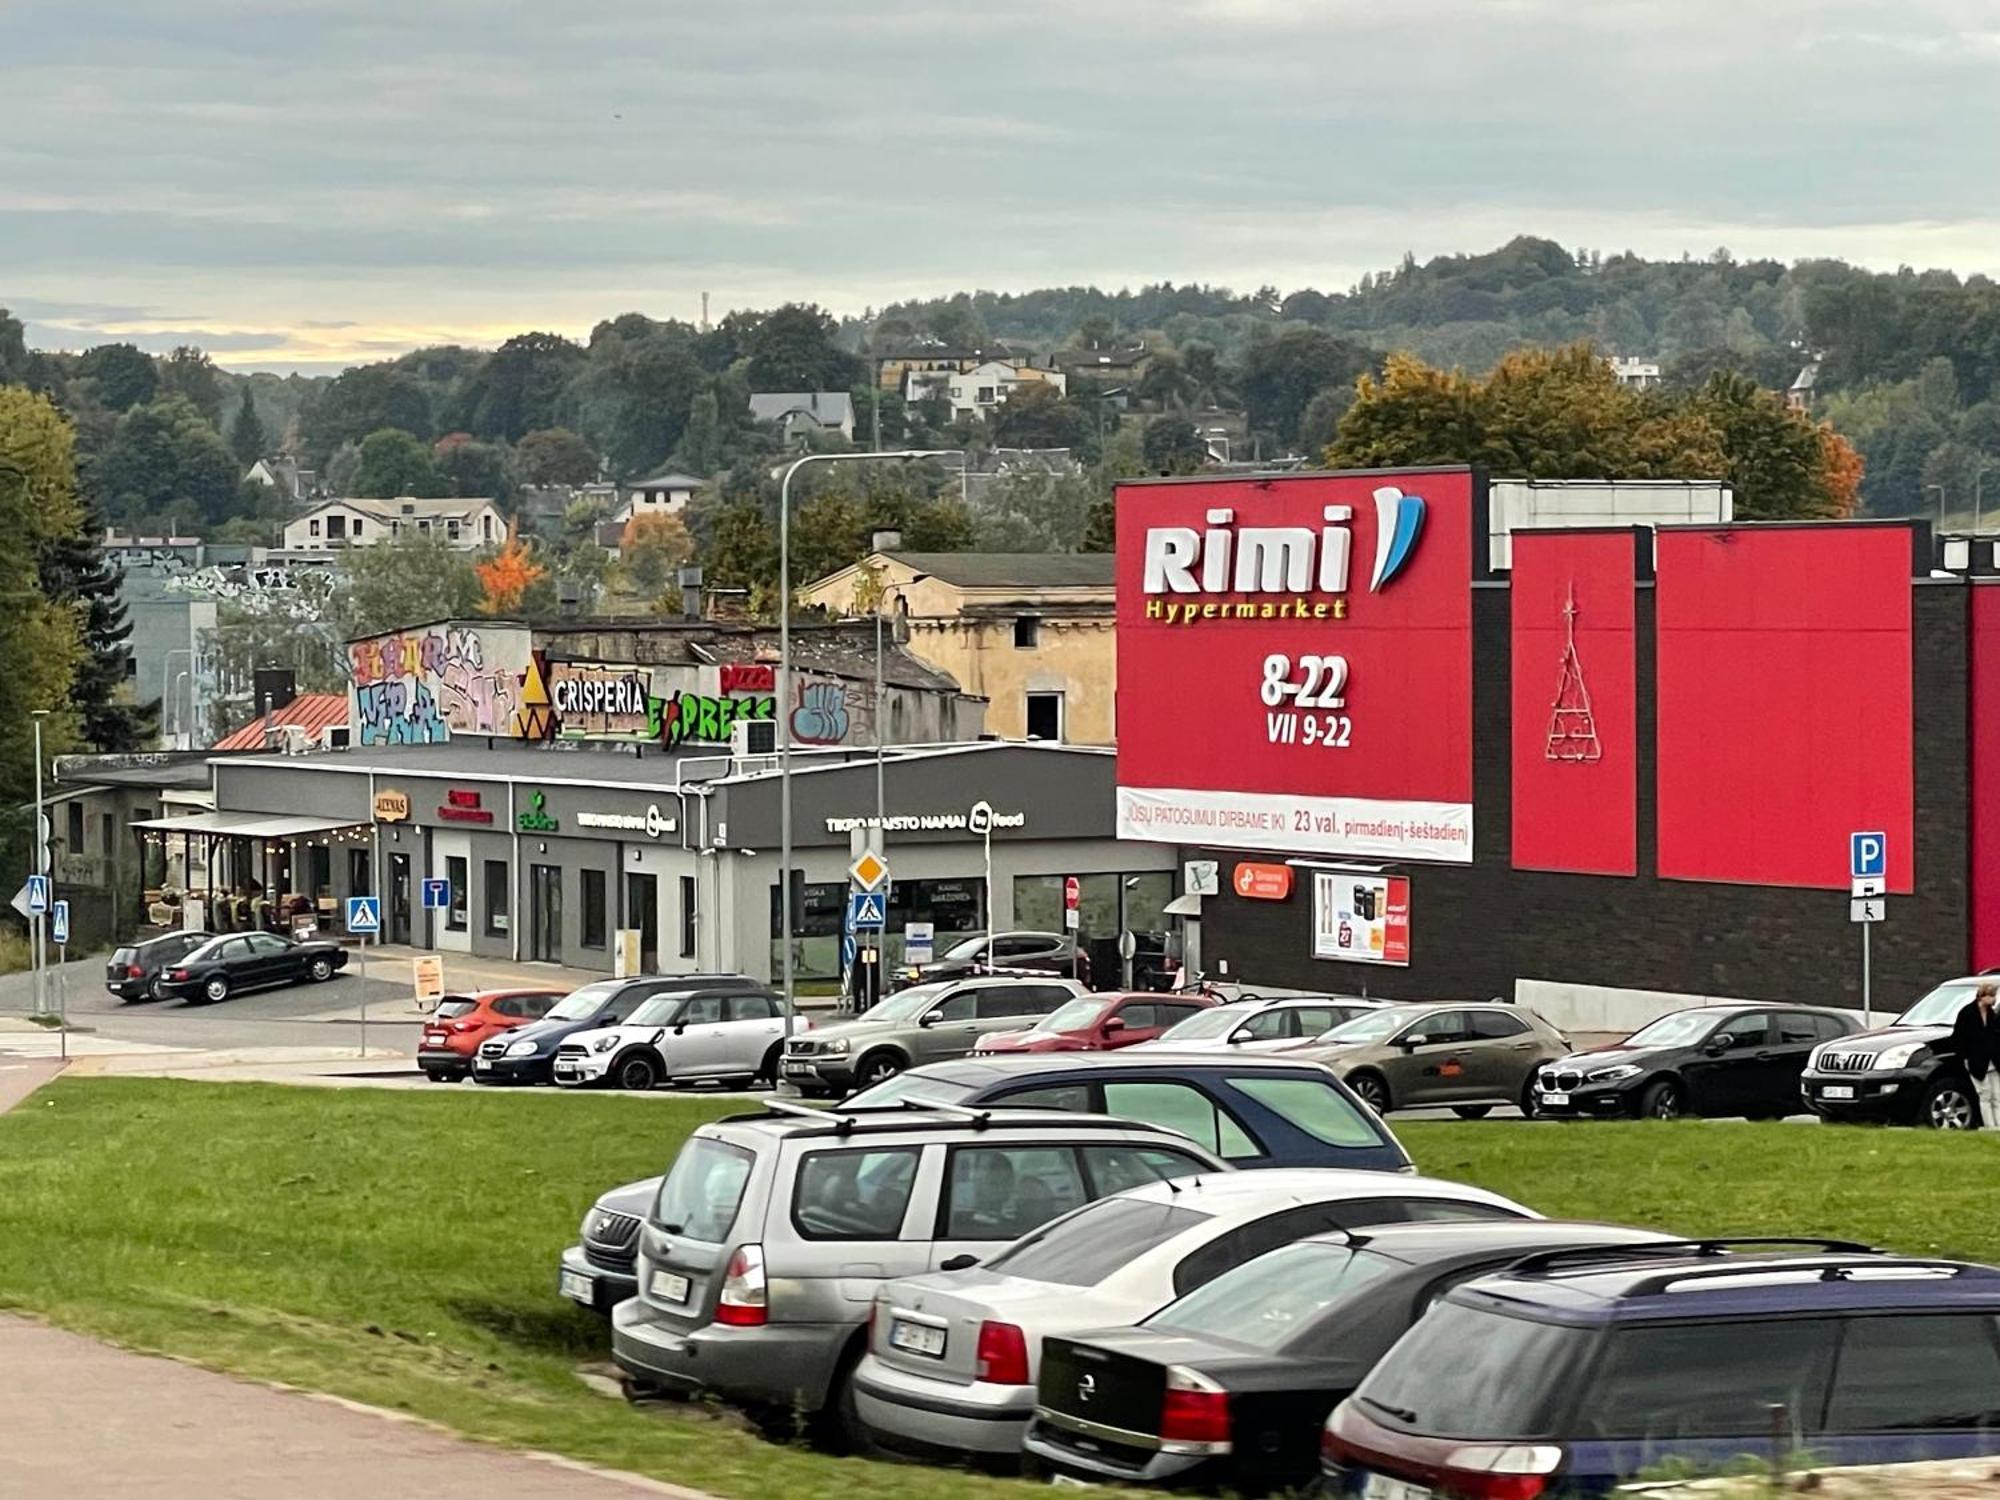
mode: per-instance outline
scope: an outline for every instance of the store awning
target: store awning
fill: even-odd
[[[267,839],[292,838],[364,826],[365,822],[346,820],[239,812],[205,812],[182,817],[166,817],[136,820],[128,826],[138,829],[174,833]]]

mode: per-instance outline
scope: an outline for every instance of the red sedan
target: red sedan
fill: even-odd
[[[1088,995],[1068,1002],[1027,1030],[992,1033],[976,1044],[972,1055],[1111,1050],[1155,1039],[1167,1028],[1216,1003],[1213,998],[1201,995],[1136,992]]]
[[[495,989],[441,997],[424,1025],[416,1055],[419,1066],[433,1082],[450,1082],[470,1075],[473,1056],[483,1040],[541,1019],[568,992],[558,989]]]

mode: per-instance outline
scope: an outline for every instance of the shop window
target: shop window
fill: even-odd
[[[348,894],[353,895],[372,895],[372,863],[369,851],[364,848],[351,848],[348,852]]]
[[[83,854],[86,840],[84,807],[80,801],[73,801],[68,805],[67,814],[68,831],[67,842],[68,851],[74,854]]]
[[[793,935],[793,963],[795,976],[822,979],[836,979],[840,973],[840,954],[847,885],[843,882],[801,884],[797,928]],[[781,937],[783,922],[778,885],[770,886],[771,972],[782,973],[783,951]]]
[[[1031,692],[1026,695],[1026,733],[1029,738],[1055,742],[1062,740],[1064,723],[1064,694],[1057,692]]]
[[[684,875],[679,878],[681,899],[680,908],[680,957],[692,959],[696,955],[697,889],[695,877]]]
[[[581,945],[587,948],[603,948],[607,946],[606,880],[605,873],[600,870],[586,869],[580,872],[581,888]]]
[[[449,902],[446,919],[446,929],[455,932],[468,930],[468,903],[469,862],[465,857],[447,856],[445,863],[445,877],[449,884]]]
[[[942,953],[961,937],[985,930],[983,880],[976,878],[896,881],[891,888],[883,950],[883,962],[892,965],[902,962],[904,929],[910,922],[929,923],[934,927],[936,953]]]
[[[332,849],[325,845],[310,845],[307,851],[308,881],[311,895],[315,901],[330,900],[332,895]]]
[[[1038,645],[1039,629],[1039,617],[1029,615],[1017,617],[1014,623],[1014,646],[1019,649],[1033,649]]]
[[[504,936],[509,932],[511,883],[509,863],[502,861],[488,860],[483,862],[484,898],[484,932],[490,936]]]

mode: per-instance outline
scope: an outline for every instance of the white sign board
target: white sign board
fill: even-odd
[[[1854,897],[1850,902],[1850,918],[1853,923],[1873,923],[1883,921],[1886,916],[1886,900],[1881,897]]]
[[[908,922],[903,929],[904,938],[903,957],[905,963],[916,965],[929,963],[933,960],[935,930],[933,922]]]
[[[1219,862],[1212,860],[1195,860],[1184,862],[1184,886],[1186,894],[1205,897],[1219,895]]]

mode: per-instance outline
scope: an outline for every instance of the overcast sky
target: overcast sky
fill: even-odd
[[[488,343],[529,327],[574,333],[625,309],[695,319],[705,289],[715,311],[809,298],[843,312],[958,288],[1191,281],[1338,289],[1400,258],[1489,248],[1522,231],[1611,252],[1816,256],[2000,272],[2000,0],[990,0],[982,5],[913,0],[554,0],[0,0],[0,293],[43,346],[76,348],[122,336],[158,349],[193,340],[233,367],[321,367],[445,341]]]

